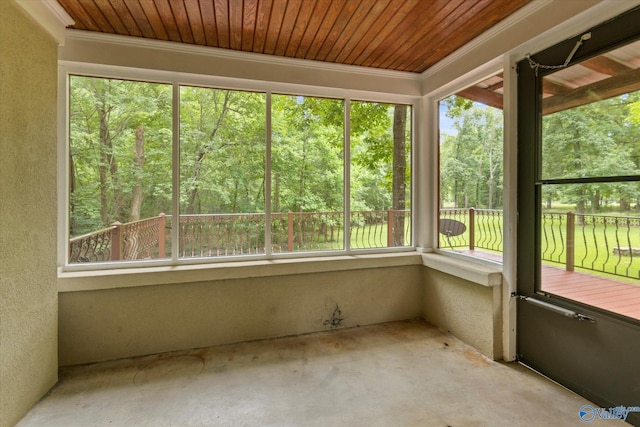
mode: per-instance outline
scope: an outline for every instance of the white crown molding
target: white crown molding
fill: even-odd
[[[64,45],[66,31],[65,30],[67,26],[71,26],[75,23],[72,19],[56,0],[15,0],[17,4],[21,6],[37,23],[55,39],[58,44]]]
[[[50,11],[65,27],[70,26],[75,24],[75,22],[72,18],[66,11],[58,2],[57,0],[41,0]]]
[[[252,52],[248,52],[167,41],[86,31],[67,29],[65,33],[67,40],[74,40],[98,43],[104,43],[148,49],[161,50],[192,55],[201,55],[213,58],[245,61],[257,64],[264,64],[320,70],[325,70],[329,72],[337,72],[407,80],[414,82],[422,81],[421,75],[417,73],[377,69],[375,68],[325,62],[303,59],[283,57]]]
[[[433,75],[438,73],[460,59],[468,55],[472,55],[474,51],[506,30],[517,25],[541,9],[549,5],[554,0],[537,0],[523,7],[502,21],[495,25],[485,32],[454,52],[425,71],[421,75],[422,79],[426,80]]]

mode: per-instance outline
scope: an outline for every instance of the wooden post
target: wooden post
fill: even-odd
[[[388,216],[387,220],[388,226],[388,234],[387,243],[388,247],[392,247],[394,246],[393,235],[393,210],[389,208],[388,212]]]
[[[474,251],[475,247],[475,209],[470,207],[469,212],[469,249]]]
[[[575,261],[575,214],[571,212],[567,212],[566,237],[566,271],[574,271]]]
[[[293,247],[294,249],[293,242],[293,235],[294,237],[293,228],[293,214],[292,212],[288,212],[288,250],[289,252],[293,252]]]
[[[111,260],[116,261],[121,259],[121,225],[123,224],[117,221],[112,224],[113,228],[111,234]]]
[[[165,258],[166,254],[165,246],[166,232],[166,216],[164,213],[160,213],[158,217],[158,258]]]

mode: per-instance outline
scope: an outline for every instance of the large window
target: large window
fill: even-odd
[[[275,94],[173,84],[165,84],[81,76],[69,76],[69,241],[68,264],[148,261],[181,262],[192,260],[266,258],[295,253],[324,254],[411,246],[411,210],[412,106],[284,94]]]
[[[275,252],[285,252],[319,250],[342,250],[344,246],[344,177],[344,101],[339,100],[297,96],[273,95],[272,100],[271,201],[272,205],[271,224],[272,247]]]
[[[495,75],[471,87],[439,101],[439,157],[440,173],[439,248],[494,261],[502,261],[503,235],[503,124],[502,101],[502,75]]]
[[[378,248],[411,245],[411,110],[408,106],[367,102],[352,102],[351,115],[351,196],[350,200],[351,212],[351,237],[350,242],[352,248]]]
[[[172,199],[172,85],[71,76],[69,99],[69,263],[76,263],[171,257],[171,242],[165,230],[170,226]]]
[[[265,129],[266,111],[266,94],[183,86],[180,89],[180,176],[179,257],[212,257],[232,255],[261,254],[265,252],[264,238],[265,232],[265,163],[266,141]]]

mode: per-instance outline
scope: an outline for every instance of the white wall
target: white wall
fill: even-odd
[[[0,426],[13,426],[26,412],[57,380],[57,311],[58,307],[56,273],[56,133],[57,43],[23,12],[12,0],[0,2],[0,114],[0,389]]]

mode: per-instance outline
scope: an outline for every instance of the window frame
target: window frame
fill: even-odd
[[[516,63],[519,75],[518,84],[518,106],[517,123],[519,131],[518,152],[518,194],[517,208],[519,213],[517,228],[518,239],[516,251],[521,255],[517,261],[517,272],[518,294],[528,297],[541,297],[559,300],[554,294],[545,292],[542,286],[541,268],[542,264],[541,238],[542,218],[542,188],[546,185],[614,183],[625,182],[640,183],[640,175],[613,175],[588,177],[548,178],[543,176],[543,145],[542,85],[544,78],[555,73],[558,69],[543,69],[536,72],[529,63],[528,54]],[[636,21],[640,10],[640,6],[622,12],[615,18],[616,24],[611,26],[611,21],[598,23],[588,30],[591,38],[575,52],[563,66],[568,68],[632,42],[640,41],[640,33],[635,26],[622,24]],[[585,31],[543,49],[533,55],[542,64],[562,64]],[[588,307],[604,313],[607,311],[596,306]],[[624,321],[629,319],[613,314]]]
[[[231,264],[245,261],[298,260],[321,258],[329,259],[342,256],[406,252],[416,251],[416,155],[419,138],[417,116],[422,97],[295,84],[291,84],[206,75],[197,75],[165,71],[66,61],[59,61],[58,86],[58,244],[58,272],[107,271],[121,269],[182,266],[209,264]],[[348,246],[348,221],[345,220],[344,249],[340,250],[273,253],[267,251],[263,254],[194,258],[179,258],[174,246],[178,241],[178,227],[171,228],[172,251],[167,259],[96,262],[92,263],[69,263],[69,162],[70,142],[69,109],[70,79],[71,75],[89,77],[135,81],[170,85],[172,89],[172,217],[177,220],[179,212],[180,119],[179,115],[180,101],[179,94],[181,86],[194,86],[205,88],[265,93],[266,98],[265,175],[271,177],[271,94],[339,99],[344,103],[344,188],[343,211],[345,215],[350,214],[350,109],[351,101],[374,102],[389,104],[402,104],[410,106],[411,152],[410,160],[411,174],[410,190],[411,216],[411,245],[396,247],[353,249]],[[270,221],[271,207],[270,196],[265,203],[265,221]],[[269,242],[271,234],[269,229],[265,234],[265,245]],[[264,190],[271,194],[270,179],[266,179],[268,186]]]
[[[427,129],[430,143],[429,152],[433,159],[431,164],[433,169],[432,177],[434,181],[430,202],[433,207],[430,211],[432,222],[430,245],[432,252],[459,260],[496,267],[503,267],[505,260],[499,262],[439,248],[439,236],[438,223],[440,207],[440,154],[439,143],[440,137],[439,102],[444,99],[501,72],[506,73],[504,58],[500,56],[465,74],[438,89],[431,92],[426,96],[426,102],[431,113],[429,119],[432,124],[431,129]],[[503,117],[503,145],[506,149],[507,133],[507,118],[505,113]],[[507,221],[506,214],[507,200],[506,198],[502,200],[505,208],[503,216],[503,231]],[[507,180],[507,173],[505,169],[503,179]],[[506,158],[502,158],[506,165]],[[503,241],[507,236],[503,235]],[[505,150],[503,156],[507,155]]]

